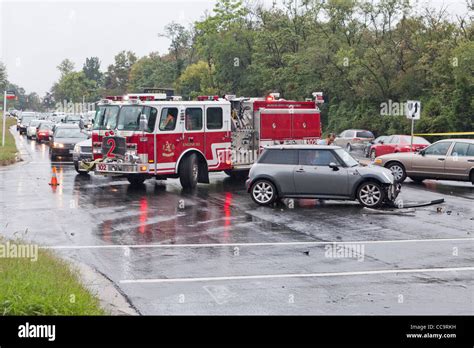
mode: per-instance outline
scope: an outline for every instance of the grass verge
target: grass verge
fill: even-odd
[[[30,245],[17,242],[7,242],[0,239],[0,315],[105,315],[104,311],[100,308],[99,300],[95,297],[80,283],[78,273],[66,262],[60,259],[50,251],[37,248],[37,259],[22,257],[12,258],[12,245]],[[6,250],[7,246],[10,251],[8,256]],[[31,251],[30,256],[35,252]]]
[[[3,115],[0,111],[0,166],[8,165],[16,162],[16,154],[17,150],[14,138],[8,129],[12,126],[16,124],[16,118],[6,117],[5,140],[5,146],[2,148],[1,144],[3,129]]]

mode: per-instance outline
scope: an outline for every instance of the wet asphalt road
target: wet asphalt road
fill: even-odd
[[[92,266],[112,280],[142,314],[474,314],[474,204],[474,186],[469,183],[426,181],[422,186],[407,181],[402,188],[401,199],[409,203],[445,198],[445,204],[420,208],[380,211],[361,208],[356,202],[299,200],[291,210],[287,205],[271,208],[256,206],[245,191],[243,182],[235,182],[223,174],[211,174],[211,185],[201,185],[193,192],[182,192],[178,180],[159,181],[149,180],[142,187],[132,188],[125,179],[77,175],[71,162],[50,163],[47,145],[18,137],[24,163],[0,169],[0,187],[1,233],[9,237],[18,236],[55,249],[59,253]],[[336,245],[357,248],[358,254],[342,258],[328,252]],[[56,190],[49,186],[52,165],[57,166],[60,185]]]

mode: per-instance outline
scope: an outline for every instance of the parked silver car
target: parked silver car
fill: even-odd
[[[373,133],[367,130],[354,129],[350,129],[344,131],[338,135],[334,141],[334,145],[342,146],[348,152],[355,150],[363,151],[374,139]]]
[[[260,205],[268,205],[282,198],[311,198],[349,200],[358,200],[364,206],[374,208],[379,207],[385,203],[394,202],[400,190],[400,185],[394,183],[394,178],[390,170],[375,166],[362,166],[342,148],[337,146],[317,145],[285,145],[268,147],[252,167],[249,174],[249,178],[246,182],[247,190],[255,202]]]

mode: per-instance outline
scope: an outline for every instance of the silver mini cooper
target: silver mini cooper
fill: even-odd
[[[375,166],[362,166],[342,148],[337,146],[317,145],[285,145],[266,148],[258,160],[252,167],[249,173],[249,178],[246,182],[247,190],[255,202],[260,205],[268,205],[282,198],[311,198],[345,200],[358,200],[364,207],[377,208],[386,203],[393,204],[400,190],[400,185],[394,183],[394,178],[390,170]]]

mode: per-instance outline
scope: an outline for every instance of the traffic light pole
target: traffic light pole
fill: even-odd
[[[3,112],[3,124],[2,141],[2,147],[4,147],[5,141],[5,136],[6,118],[6,111],[7,97],[7,93],[8,92],[4,91],[4,95]]]

